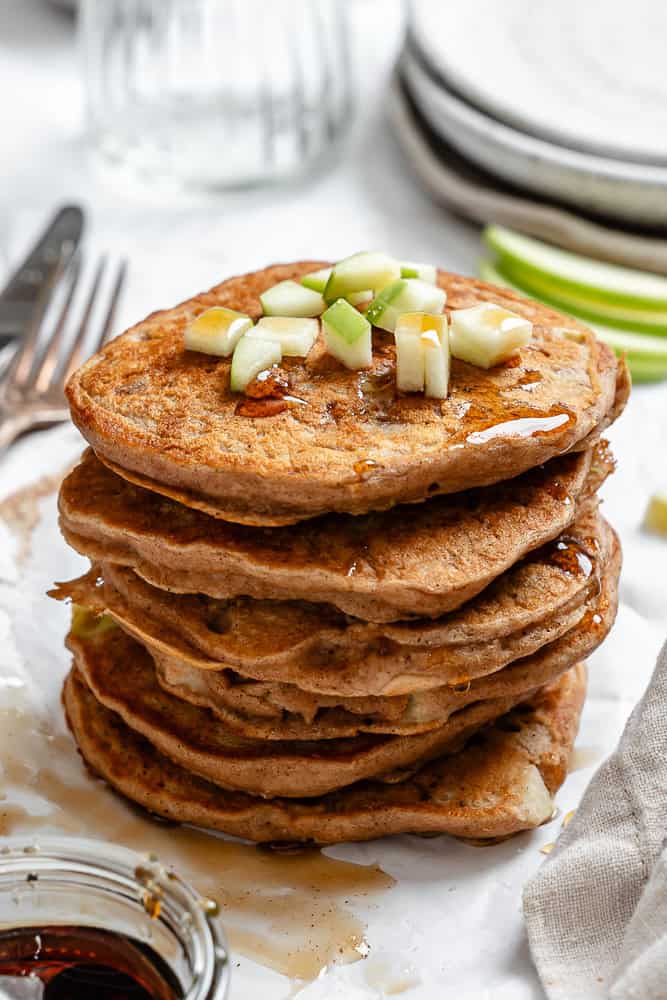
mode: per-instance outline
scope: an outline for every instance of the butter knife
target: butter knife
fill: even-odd
[[[58,211],[25,259],[11,276],[0,294],[0,349],[9,343],[12,339],[21,337],[29,327],[39,304],[44,302],[44,289],[53,281],[57,269],[65,267],[78,247],[84,227],[84,215],[82,209],[75,205],[65,205]]]

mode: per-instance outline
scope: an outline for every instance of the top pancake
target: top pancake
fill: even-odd
[[[192,318],[211,305],[224,305],[257,317],[262,314],[258,294],[280,280],[296,278],[325,264],[314,261],[272,267],[232,279],[168,311],[156,313],[123,334],[78,370],[70,381],[67,392],[74,422],[102,459],[143,484],[233,522],[268,526],[286,524],[327,512],[361,513],[506,480],[582,444],[622,408],[628,390],[627,369],[588,329],[543,306],[500,288],[439,271],[438,282],[448,293],[447,309],[468,307],[482,300],[493,301],[533,320],[534,337],[515,360],[487,371],[453,360],[450,394],[444,401],[396,393],[393,335],[375,330],[373,369],[362,372],[350,372],[325,353],[321,339],[306,359],[284,359],[295,401],[273,416],[253,417],[236,414],[239,397],[229,390],[230,360],[183,350],[183,331]],[[579,331],[573,339],[562,336],[562,327]]]

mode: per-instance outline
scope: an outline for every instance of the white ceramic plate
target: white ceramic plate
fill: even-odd
[[[575,149],[636,162],[650,162],[667,166],[667,73],[665,69],[665,43],[667,39],[667,5],[664,0],[520,0],[412,0],[412,33],[430,65],[466,100],[516,128]]]
[[[417,58],[412,47],[408,45],[401,58],[401,71],[415,101],[433,130],[470,160],[509,183],[544,197],[574,206],[588,213],[646,226],[667,226],[667,167],[621,161],[562,147],[552,142],[526,134],[487,115],[450,92],[427,71],[421,59]]]

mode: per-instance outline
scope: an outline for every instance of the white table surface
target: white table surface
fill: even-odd
[[[232,273],[277,261],[311,256],[336,258],[362,247],[375,247],[472,274],[480,251],[479,232],[435,207],[417,187],[387,128],[382,111],[383,88],[400,35],[400,5],[376,0],[357,0],[354,9],[362,44],[361,120],[343,158],[327,173],[294,188],[200,199],[162,200],[115,189],[89,167],[81,134],[82,106],[71,23],[67,16],[35,0],[2,0],[0,7],[0,273],[24,247],[55,205],[65,200],[81,200],[89,211],[89,245],[130,256],[130,281],[119,318],[119,327],[205,288]],[[399,881],[382,906],[366,913],[370,946],[389,950],[419,970],[419,982],[404,994],[414,1000],[497,998],[533,1000],[543,995],[528,955],[520,911],[520,885],[542,860],[538,848],[558,835],[557,822],[493,850],[478,851],[442,837],[428,842],[408,837],[366,845],[340,847],[330,853],[365,863],[376,860]],[[579,745],[609,753],[635,700],[642,691],[667,628],[667,543],[641,533],[639,525],[650,491],[667,481],[664,441],[667,430],[667,385],[637,388],[625,415],[610,434],[620,469],[604,489],[605,512],[621,533],[625,555],[619,619],[612,637],[591,659],[591,692],[583,717]],[[11,532],[0,533],[0,628],[5,650],[0,669],[34,670],[35,649],[52,673],[65,669],[65,657],[51,646],[48,602],[40,596],[49,578],[70,572],[69,556],[57,537],[53,497],[42,503],[39,537],[43,545],[27,566],[17,567]],[[80,447],[73,429],[61,428],[22,439],[0,463],[0,498],[49,472],[59,471]],[[304,997],[380,997],[366,981],[361,963],[332,969],[303,993]],[[289,981],[240,958],[232,993],[233,1000],[257,996],[278,1000],[290,994]],[[592,763],[571,775],[557,799],[562,812],[575,807],[592,772]],[[24,628],[28,604],[46,623],[27,641]],[[58,717],[57,695],[44,693],[46,709]]]

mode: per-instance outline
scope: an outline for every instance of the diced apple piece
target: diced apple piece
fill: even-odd
[[[254,326],[252,320],[245,314],[223,307],[211,307],[203,312],[193,320],[185,330],[184,341],[186,349],[217,356],[226,357],[232,354],[241,337]]]
[[[398,279],[380,292],[367,309],[366,316],[372,324],[393,333],[399,317],[405,313],[414,312],[422,312],[432,314],[443,313],[447,295],[443,289],[419,279]]]
[[[397,372],[397,389],[411,392],[427,390],[425,395],[445,399],[448,393],[449,373],[449,342],[446,316],[441,314],[433,315],[418,312],[400,315],[395,332]]]
[[[344,298],[355,292],[370,290],[377,292],[400,277],[400,266],[396,260],[385,253],[377,252],[362,252],[344,259],[335,265],[330,276],[323,294],[328,304],[340,298]]]
[[[667,492],[654,494],[650,500],[644,518],[643,527],[647,530],[660,535],[667,537]]]
[[[307,288],[323,294],[330,276],[333,268],[329,267],[318,270],[305,275],[301,280],[301,284]]]
[[[265,316],[310,317],[320,316],[326,307],[322,294],[305,287],[296,281],[286,280],[275,285],[259,296]]]
[[[233,392],[242,392],[253,379],[261,372],[271,368],[282,360],[282,354],[280,344],[274,341],[260,339],[246,335],[237,343],[232,360],[230,378],[230,387]]]
[[[449,387],[449,354],[448,347],[441,342],[436,332],[433,330],[422,333],[421,338],[424,350],[425,396],[442,399],[447,398]]]
[[[405,261],[400,264],[402,278],[417,278],[431,284],[436,284],[437,278],[437,268],[433,265],[410,261]]]
[[[351,293],[346,297],[350,304],[358,308],[371,302],[374,296],[373,290],[367,290],[365,291],[355,292]]]
[[[345,299],[340,298],[322,315],[322,329],[328,352],[349,369],[356,370],[372,367],[372,328],[367,319]]]
[[[418,330],[399,323],[395,332],[396,356],[396,383],[399,390],[405,392],[422,392],[424,388],[424,349],[421,340],[421,326]]]
[[[247,335],[251,339],[264,340],[279,344],[283,356],[307,357],[319,333],[319,324],[318,319],[293,317],[273,316],[260,319],[257,324]]]
[[[461,360],[482,368],[488,369],[506,360],[529,342],[532,336],[532,322],[502,307],[490,302],[483,302],[470,308],[452,311],[451,318],[450,349],[453,356]]]

